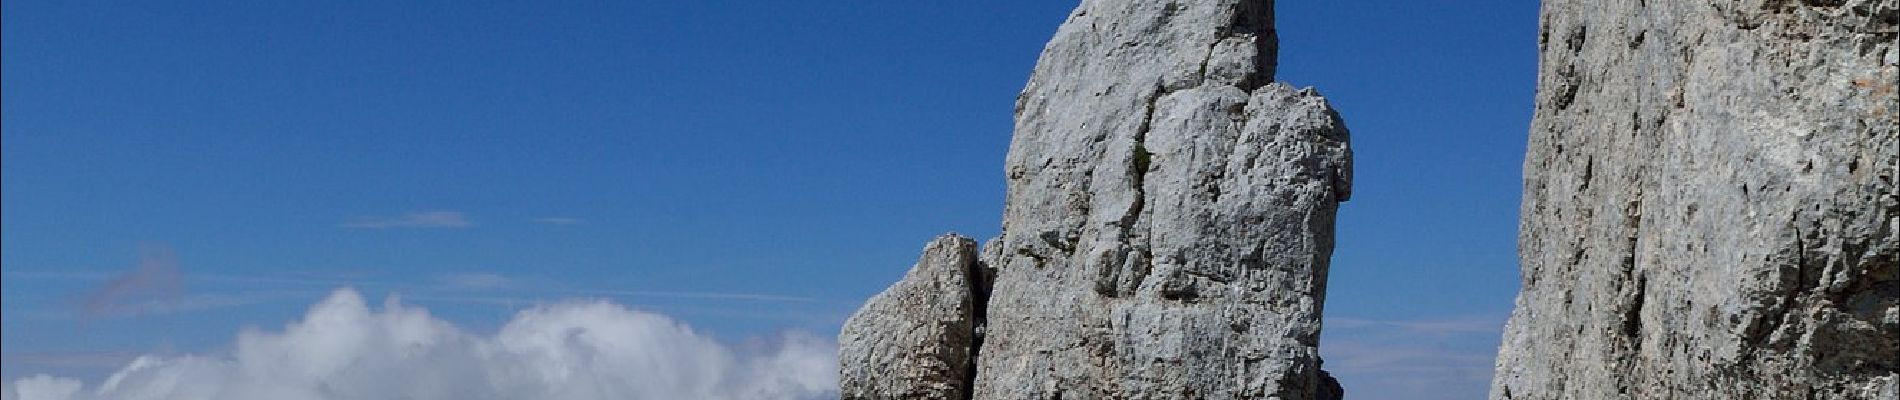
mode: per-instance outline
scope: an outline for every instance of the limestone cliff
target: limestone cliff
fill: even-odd
[[[949,295],[916,291],[918,271],[867,305],[844,332],[844,393],[852,398],[953,398],[960,389],[977,399],[1246,398],[1296,400],[1338,395],[1338,384],[1322,377],[1317,350],[1335,210],[1350,194],[1351,160],[1346,128],[1331,107],[1316,92],[1273,82],[1276,45],[1271,2],[1262,0],[1085,0],[1055,32],[1017,104],[1016,126],[1006,165],[1008,188],[1002,235],[984,244],[971,297],[979,303],[970,343],[975,369],[962,388],[943,390],[879,386],[851,376],[904,376],[908,360],[862,364],[866,360],[967,342],[957,337],[926,343],[890,330],[962,325],[880,315],[893,303],[926,304],[939,300],[904,300],[893,292],[940,297]],[[895,319],[895,324],[859,324],[869,319]],[[906,380],[936,386],[936,380]]]
[[[1525,173],[1520,244],[1523,284],[1498,360],[1493,399],[1896,399],[1900,317],[1900,208],[1895,179],[1900,158],[1900,97],[1896,97],[1900,2],[1885,0],[1792,1],[1788,0],[1546,0],[1542,14],[1540,81]]]

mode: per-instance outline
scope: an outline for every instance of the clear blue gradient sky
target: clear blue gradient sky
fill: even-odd
[[[1074,4],[1070,1],[308,2],[103,2],[10,0],[0,5],[3,81],[0,87],[0,295],[0,380],[49,371],[95,379],[136,354],[218,352],[242,326],[279,327],[336,287],[353,286],[375,300],[392,293],[474,331],[491,330],[529,304],[573,297],[603,298],[672,316],[731,341],[792,329],[830,336],[852,309],[901,275],[927,239],[949,230],[986,238],[998,231],[1013,100],[1046,40]],[[1326,310],[1325,354],[1355,398],[1472,398],[1483,394],[1498,333],[1518,287],[1514,246],[1523,151],[1535,83],[1536,1],[1280,1],[1280,80],[1316,88],[1333,101],[1352,129],[1357,165],[1354,199],[1342,208]],[[113,287],[168,278],[180,284],[125,294]]]

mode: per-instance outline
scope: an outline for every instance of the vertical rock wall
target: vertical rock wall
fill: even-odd
[[[1546,0],[1542,14],[1540,82],[1525,172],[1520,243],[1523,286],[1499,356],[1493,399],[1896,399],[1900,314],[1900,199],[1896,199],[1896,169],[1900,159],[1900,97],[1896,97],[1900,0]]]

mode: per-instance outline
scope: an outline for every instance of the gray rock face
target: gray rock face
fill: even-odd
[[[1111,399],[1122,398],[1313,399],[1322,393],[1337,396],[1338,384],[1322,377],[1316,352],[1336,207],[1350,195],[1351,162],[1345,126],[1317,93],[1272,82],[1276,44],[1270,1],[1212,0],[1162,2],[1145,0],[1085,0],[1058,30],[1017,103],[1016,129],[1006,164],[1009,191],[1001,236],[985,244],[980,270],[994,277],[983,314],[971,396],[978,399]],[[867,350],[851,338],[890,335],[853,329],[890,329],[883,324],[846,327],[845,369],[849,375]],[[869,353],[917,351],[908,340],[871,344]],[[866,309],[891,301],[888,291]],[[915,286],[915,272],[897,287]]]
[[[1520,240],[1523,288],[1506,332],[1491,397],[1501,399],[1896,399],[1900,341],[1900,206],[1895,183],[1900,156],[1900,101],[1896,94],[1900,4],[1892,0],[1790,1],[1647,0],[1643,1],[1546,0],[1543,8],[1539,93],[1527,160]]]
[[[839,341],[841,349],[841,394],[844,399],[968,399],[978,310],[976,295],[977,250],[974,240],[951,234],[937,238],[930,243],[917,263],[900,282],[872,298],[845,323]]]

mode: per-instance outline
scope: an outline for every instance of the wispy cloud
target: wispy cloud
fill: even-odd
[[[454,211],[418,211],[396,216],[369,216],[353,218],[339,225],[344,228],[365,229],[421,228],[465,228],[473,225],[462,212]]]
[[[1436,346],[1413,343],[1380,343],[1353,341],[1344,341],[1339,343],[1329,343],[1324,346],[1332,358],[1326,359],[1328,367],[1388,374],[1414,372],[1458,371],[1468,378],[1484,379],[1489,377],[1494,354],[1459,351]]]
[[[1387,398],[1454,399],[1481,398],[1487,393],[1498,341],[1506,315],[1434,316],[1403,319],[1374,319],[1333,316],[1325,317],[1325,331],[1320,348],[1327,369],[1338,376],[1351,398]]]
[[[1321,345],[1326,368],[1339,378],[1352,398],[1468,399],[1484,397],[1488,391],[1495,352],[1489,348],[1452,346],[1433,343],[1408,343],[1400,341],[1334,341]]]
[[[492,273],[459,273],[441,276],[437,278],[439,284],[449,289],[458,290],[488,290],[505,288],[512,283],[511,279],[500,274]]]
[[[377,287],[391,286],[389,284],[361,274],[332,274],[328,275],[308,273],[265,273],[263,274],[194,274],[188,277],[189,281],[226,285],[241,285],[245,287],[280,286],[330,287],[340,286]]]
[[[678,291],[611,290],[564,290],[560,293],[572,295],[581,295],[623,297],[645,297],[668,298],[756,301],[769,302],[813,302],[817,299],[806,297],[758,293],[700,292]]]
[[[120,351],[54,351],[52,352],[38,352],[0,353],[0,364],[26,366],[45,368],[120,368],[143,353]]]
[[[137,263],[132,269],[116,276],[81,297],[80,306],[87,316],[96,317],[111,314],[135,314],[150,311],[154,306],[175,303],[183,292],[183,276],[176,257],[170,248],[160,245],[149,244],[141,246]]]
[[[551,225],[577,225],[585,223],[585,220],[577,218],[567,217],[542,217],[533,219],[530,221],[537,223]]]
[[[247,306],[285,300],[309,297],[313,292],[308,290],[300,291],[278,291],[254,291],[234,293],[201,293],[182,295],[175,297],[122,303],[113,308],[89,313],[88,317],[98,318],[113,317],[148,317],[197,312]]]
[[[420,280],[404,280],[385,277],[374,279],[357,275],[330,277],[318,275],[289,273],[271,274],[193,274],[183,277],[184,281],[206,287],[244,290],[240,293],[223,295],[201,294],[195,296],[174,296],[171,301],[187,304],[158,308],[154,302],[144,301],[146,307],[177,311],[205,309],[190,303],[208,304],[218,303],[217,296],[253,298],[253,294],[279,292],[307,296],[320,288],[346,286],[399,292],[410,298],[452,298],[484,303],[515,304],[549,298],[584,297],[626,299],[676,299],[733,302],[796,303],[821,303],[825,299],[776,293],[746,292],[645,290],[635,289],[603,289],[598,287],[572,286],[564,283],[520,278],[492,272],[450,273]],[[116,276],[110,273],[90,271],[21,271],[9,270],[2,274],[11,279],[98,281]],[[469,295],[473,291],[505,292],[505,296]],[[253,304],[259,301],[248,301],[231,305]],[[273,301],[280,298],[272,297],[261,301]]]
[[[87,282],[90,287],[69,294],[72,308],[45,308],[26,313],[37,318],[87,320],[105,318],[149,317],[229,308],[320,295],[325,291],[284,287],[259,288],[252,284],[293,284],[328,287],[352,282],[337,280],[259,276],[204,274],[186,274],[173,250],[163,245],[146,244],[140,246],[138,259],[131,269],[120,272],[98,271],[26,271],[8,270],[3,274],[9,279],[48,280]],[[246,289],[217,291],[187,290],[187,284],[202,285],[216,283],[237,283],[254,286]]]
[[[696,300],[712,302],[773,303],[820,303],[816,298],[769,293],[716,292],[706,291],[671,291],[581,288],[551,286],[491,273],[448,274],[437,278],[435,287],[422,290],[403,291],[405,298],[424,300],[442,300],[469,303],[508,305],[531,304],[551,298],[597,298],[636,301],[640,299],[663,299]]]
[[[1324,322],[1326,329],[1397,329],[1417,333],[1445,335],[1443,334],[1470,334],[1475,333],[1494,334],[1501,331],[1504,320],[1493,316],[1455,316],[1436,319],[1402,320],[1383,320],[1346,317],[1327,317]]]

